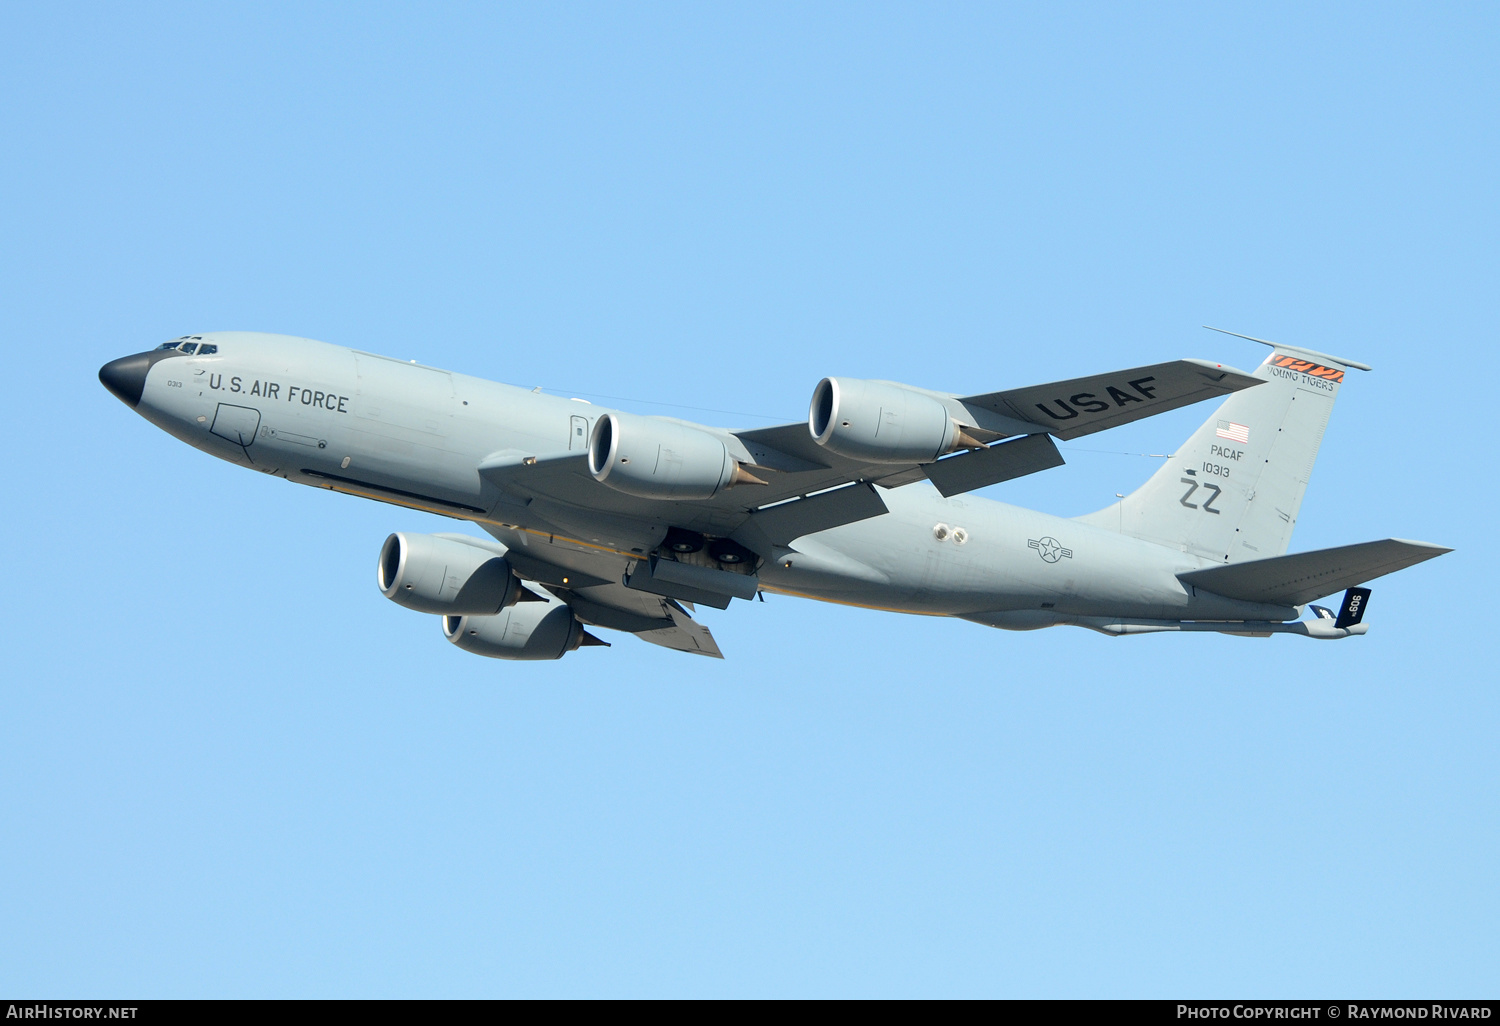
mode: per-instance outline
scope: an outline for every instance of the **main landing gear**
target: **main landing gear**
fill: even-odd
[[[728,566],[754,565],[756,557],[752,551],[736,542],[726,538],[707,539],[701,533],[674,527],[669,529],[662,544],[663,548],[679,556],[695,554],[707,547],[708,556],[720,564]]]

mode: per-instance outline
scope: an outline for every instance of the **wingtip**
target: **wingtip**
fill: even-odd
[[[1368,372],[1374,369],[1368,364],[1301,347],[1283,344],[1219,328],[1205,324],[1200,326],[1207,329],[1280,349],[1303,353],[1350,368]]]
[[[1410,539],[1392,538],[1391,541],[1411,547],[1430,551],[1432,558],[1455,551],[1452,547]]]

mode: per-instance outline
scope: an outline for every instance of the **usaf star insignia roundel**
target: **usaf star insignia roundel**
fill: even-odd
[[[1028,547],[1037,550],[1041,558],[1048,563],[1055,563],[1064,558],[1072,558],[1073,551],[1062,546],[1057,539],[1047,536],[1040,539],[1028,539]]]

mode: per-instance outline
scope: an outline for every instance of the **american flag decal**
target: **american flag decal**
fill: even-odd
[[[1224,420],[1218,420],[1216,433],[1218,437],[1244,444],[1248,444],[1249,434],[1248,426]]]

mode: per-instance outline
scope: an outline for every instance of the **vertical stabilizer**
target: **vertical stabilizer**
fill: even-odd
[[[1117,531],[1217,561],[1236,562],[1285,554],[1321,441],[1347,368],[1365,366],[1307,350],[1273,344],[1273,352],[1253,374],[1267,383],[1232,394],[1184,445],[1139,489],[1112,506],[1081,518],[1085,523]]]

